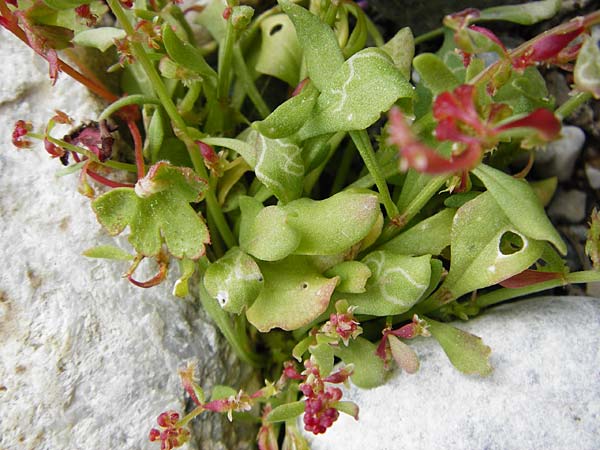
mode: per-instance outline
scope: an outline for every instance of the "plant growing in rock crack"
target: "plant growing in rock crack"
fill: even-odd
[[[113,236],[127,231],[130,249],[105,246],[88,249],[86,256],[131,261],[127,278],[145,289],[163,282],[173,261],[179,262],[180,276],[173,289],[174,296],[189,297],[188,280],[199,276],[198,298],[240,358],[257,369],[268,382],[254,393],[219,386],[207,401],[191,365],[181,371],[182,384],[195,407],[189,412],[164,411],[148,437],[166,449],[176,448],[191,438],[185,424],[206,411],[251,416],[260,426],[257,441],[260,449],[287,448],[307,448],[295,419],[303,414],[304,429],[315,434],[326,432],[341,412],[358,417],[358,405],[343,400],[338,385],[349,381],[366,389],[382,384],[393,363],[410,374],[419,369],[419,359],[407,341],[420,336],[435,338],[460,372],[485,376],[490,373],[489,348],[478,338],[446,323],[453,318],[467,319],[493,304],[565,284],[600,281],[598,271],[570,273],[562,259],[567,247],[543,211],[557,183],[552,179],[528,183],[525,179],[537,152],[561,134],[561,120],[590,98],[600,98],[600,49],[592,27],[600,23],[600,11],[571,20],[509,50],[492,31],[476,23],[502,20],[528,25],[554,16],[561,4],[554,0],[460,12],[446,17],[443,28],[414,39],[409,28],[401,29],[387,43],[361,7],[350,1],[313,0],[304,6],[285,0],[257,15],[251,7],[218,0],[183,10],[170,1],[0,0],[0,23],[47,60],[52,81],[63,71],[109,103],[103,113],[59,138],[55,128],[75,123],[67,114],[58,111],[41,133],[23,119],[14,126],[13,143],[22,149],[38,138],[48,153],[66,166],[62,174],[79,173],[80,191],[92,199],[92,207],[100,223]],[[122,89],[115,94],[89,73],[80,61],[64,62],[58,53],[75,45],[112,53]],[[537,67],[553,64],[573,73],[573,96],[556,109]],[[599,218],[594,212],[586,251],[598,266]],[[156,275],[141,282],[134,273],[147,257],[156,261]],[[415,45],[439,35],[444,43],[436,53],[415,53]],[[509,163],[521,154],[530,157],[524,169],[511,176]],[[191,21],[206,31],[202,40],[192,31]],[[107,26],[107,12],[116,18],[115,26]],[[132,151],[117,153],[116,144]]]

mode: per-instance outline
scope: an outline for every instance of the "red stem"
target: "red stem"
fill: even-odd
[[[86,174],[96,181],[102,184],[112,188],[117,188],[122,187],[133,188],[135,185],[128,183],[122,183],[111,180],[87,168]]]
[[[143,145],[141,136],[137,125],[134,120],[128,120],[127,122],[128,126],[133,138],[134,142],[134,148],[138,179],[145,177],[145,170],[143,154]]]
[[[101,84],[93,81],[87,78],[82,74],[67,63],[59,58],[57,62],[60,70],[88,88],[91,91],[111,103],[119,99],[119,96],[111,92]],[[31,46],[23,30],[18,25],[11,11],[6,4],[4,0],[0,0],[0,15],[6,19],[5,27],[19,39],[31,48]]]

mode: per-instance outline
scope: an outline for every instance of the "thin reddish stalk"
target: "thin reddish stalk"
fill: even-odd
[[[145,170],[143,154],[143,145],[142,140],[137,124],[132,119],[127,121],[128,126],[133,138],[134,142],[134,148],[138,179],[145,177]]]
[[[86,87],[94,93],[109,102],[113,102],[119,99],[119,96],[111,92],[99,82],[88,79],[81,73],[64,61],[59,58],[57,62],[60,70]],[[4,0],[0,0],[0,15],[6,19],[7,23],[6,28],[11,32],[19,39],[31,48],[31,46],[23,30],[18,25],[11,11],[6,4]]]
[[[112,188],[117,188],[122,187],[133,188],[135,185],[128,183],[122,183],[111,180],[91,170],[87,169],[86,174],[96,181],[102,184]]]
[[[512,64],[513,60],[526,53],[537,42],[552,34],[563,34],[571,32],[581,27],[589,28],[600,23],[600,12],[599,10],[582,17],[577,17],[566,23],[561,24],[545,32],[522,44],[518,47],[508,52],[508,57],[500,60],[489,66],[483,71],[469,82],[469,84],[478,85],[490,81],[498,71],[500,71],[505,64]]]

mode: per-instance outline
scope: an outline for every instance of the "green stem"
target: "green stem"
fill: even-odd
[[[192,138],[188,136],[187,126],[172,100],[162,80],[141,44],[135,41],[135,32],[118,0],[107,0],[109,6],[128,36],[132,37],[131,48],[134,57],[139,62],[150,81],[154,90],[174,125],[175,134],[185,143],[196,172],[205,179],[209,178],[201,156]],[[230,247],[235,246],[236,241],[227,223],[213,190],[209,189],[206,193],[206,199],[208,214],[212,215],[215,223],[225,243]]]
[[[249,72],[240,48],[237,44],[233,50],[234,65],[236,70],[237,75],[244,87],[248,96],[256,108],[262,119],[267,117],[271,112],[257,88]]]
[[[371,187],[375,182],[371,174],[369,173],[347,186],[347,188],[351,188],[362,189]],[[392,163],[385,164],[379,168],[382,174],[386,179],[394,175],[398,174],[398,164],[396,160]]]
[[[358,131],[350,131],[349,133],[359,152],[379,191],[382,202],[388,216],[393,219],[398,215],[398,211],[397,207],[393,202],[390,195],[387,184],[376,160],[375,154],[371,145],[370,139],[366,130],[360,130]]]
[[[195,104],[199,96],[202,91],[202,83],[198,82],[192,82],[188,90],[183,98],[180,102],[179,107],[180,112],[184,114],[192,111]]]
[[[130,48],[135,59],[139,62],[150,81],[156,94],[161,102],[167,113],[177,128],[185,130],[186,126],[185,122],[179,113],[160,77],[153,64],[147,55],[141,43],[135,41],[135,31],[120,3],[119,0],[107,0],[108,5],[119,22],[127,34],[131,38]]]
[[[383,244],[399,234],[405,225],[410,222],[433,197],[437,194],[439,190],[444,184],[449,177],[446,175],[441,175],[431,178],[429,181],[400,214],[400,222],[390,223],[385,227],[377,243],[379,245]]]
[[[87,157],[91,160],[101,165],[118,170],[126,171],[132,173],[137,173],[137,169],[135,165],[116,161],[110,161],[110,160],[102,162],[98,160],[97,156],[92,152],[84,148],[73,145],[62,140],[36,133],[30,133],[26,136],[43,141],[46,138],[52,143],[69,151],[81,154]]]
[[[414,45],[418,45],[429,40],[436,38],[444,34],[444,27],[440,27],[438,28],[418,36],[414,38]]]
[[[569,284],[585,283],[600,282],[600,272],[590,271],[582,271],[568,274],[563,278],[551,280],[520,288],[511,289],[507,288],[502,288],[482,295],[476,298],[475,304],[482,308],[487,307],[509,300],[519,297],[529,295]]]
[[[592,98],[592,94],[588,92],[580,92],[571,97],[560,106],[556,109],[555,114],[561,122],[565,117],[569,116],[577,110],[581,106],[590,99]]]
[[[201,280],[199,284],[199,298],[203,308],[209,315],[231,346],[233,350],[240,359],[254,367],[260,367],[264,365],[263,359],[257,354],[251,351],[251,346],[249,342],[247,334],[238,333],[235,328],[231,319],[230,315],[221,308],[216,300],[210,297]],[[204,271],[208,265],[206,258],[200,259],[200,266],[203,277]]]
[[[220,48],[218,66],[217,96],[220,102],[226,103],[229,95],[229,88],[231,76],[231,72],[236,34],[236,32],[230,19],[229,21],[228,19],[226,33],[223,45]]]
[[[347,145],[343,152],[342,158],[339,164],[332,186],[330,194],[333,195],[341,190],[346,182],[347,177],[353,160],[354,154],[353,150],[350,145]]]

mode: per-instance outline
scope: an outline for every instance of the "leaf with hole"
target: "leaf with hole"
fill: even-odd
[[[451,241],[451,263],[449,273],[440,289],[448,289],[454,299],[469,292],[496,284],[503,280],[523,271],[531,265],[541,256],[543,249],[543,242],[535,240],[520,232],[509,220],[490,192],[485,192],[467,203],[457,210],[452,226]]]
[[[548,218],[538,198],[526,181],[515,178],[489,166],[481,164],[471,172],[482,181],[497,204],[517,230],[524,235],[537,240],[545,240],[551,242],[562,254],[566,254],[566,245]]]
[[[289,18],[286,14],[276,14],[266,18],[260,22],[261,36],[261,47],[255,67],[256,71],[263,74],[272,76],[281,80],[292,86],[296,86],[299,82],[299,76],[303,53],[297,38],[294,26]]]

